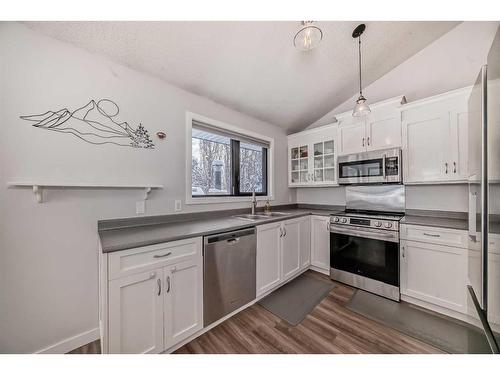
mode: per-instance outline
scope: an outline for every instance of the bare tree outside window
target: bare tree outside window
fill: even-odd
[[[262,147],[245,143],[240,143],[240,192],[244,192],[247,193],[255,191],[257,193],[263,192],[263,152]]]
[[[248,195],[254,191],[258,194],[267,195],[266,177],[267,169],[267,149],[260,145],[244,142],[218,131],[208,129],[192,127],[192,196],[197,197],[219,195],[233,196]]]
[[[227,195],[231,193],[231,156],[230,139],[226,137],[211,137],[214,138],[221,138],[212,140],[192,137],[192,195]]]

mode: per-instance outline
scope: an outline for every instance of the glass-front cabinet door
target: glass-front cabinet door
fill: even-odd
[[[303,184],[309,181],[309,145],[303,145],[290,148],[290,156],[291,184]]]
[[[314,182],[328,182],[333,183],[335,180],[335,157],[334,140],[326,140],[326,141],[314,143],[313,147],[314,151],[313,159],[314,177]]]
[[[288,152],[289,186],[301,187],[314,186],[331,186],[337,183],[336,161],[337,143],[336,139],[337,135],[337,125],[327,125],[322,127],[309,130],[288,136]]]

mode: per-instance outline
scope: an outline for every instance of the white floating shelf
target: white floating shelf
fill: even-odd
[[[98,189],[143,189],[144,191],[143,199],[146,200],[152,189],[162,189],[164,185],[152,184],[114,184],[92,183],[50,183],[40,182],[8,182],[7,185],[9,188],[22,187],[32,187],[33,193],[37,202],[42,204],[42,194],[43,188],[81,188],[85,189],[89,188]]]

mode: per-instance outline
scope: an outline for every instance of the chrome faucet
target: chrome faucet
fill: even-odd
[[[255,189],[252,193],[252,207],[251,214],[254,215],[257,207],[257,203],[255,193]]]

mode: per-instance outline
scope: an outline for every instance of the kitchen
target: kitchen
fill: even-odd
[[[0,26],[2,112],[0,220],[1,274],[1,353],[178,354],[280,354],[499,353],[500,309],[499,153],[495,81],[500,68],[500,24],[496,21],[150,21],[131,22],[109,21],[1,21]]]

